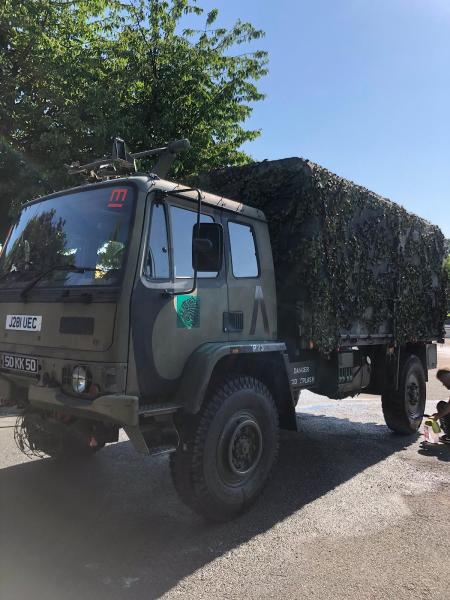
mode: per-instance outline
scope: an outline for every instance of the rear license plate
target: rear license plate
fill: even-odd
[[[4,369],[7,369],[29,373],[37,373],[38,367],[37,359],[28,356],[14,355],[4,354],[0,357],[2,358],[1,365]]]

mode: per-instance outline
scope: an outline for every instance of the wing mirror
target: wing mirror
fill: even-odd
[[[194,225],[193,229],[192,248],[192,266],[195,272],[217,272],[221,269],[223,257],[223,230],[221,225],[216,223],[202,223]]]

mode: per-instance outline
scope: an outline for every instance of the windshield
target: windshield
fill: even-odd
[[[46,271],[51,271],[38,282],[37,287],[111,285],[119,283],[124,262],[133,211],[134,195],[132,186],[113,186],[83,191],[36,202],[24,207],[16,223],[11,230],[4,246],[0,260],[0,287],[20,287]],[[56,270],[56,266],[73,265],[91,270],[83,272]]]

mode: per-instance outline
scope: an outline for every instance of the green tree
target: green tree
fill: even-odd
[[[37,216],[32,217],[28,222],[23,232],[13,243],[10,252],[8,253],[4,267],[4,272],[15,270],[23,271],[35,269],[35,265],[39,265],[39,270],[45,271],[53,265],[55,261],[55,257],[59,255],[64,257],[64,252],[66,248],[66,235],[64,229],[64,221],[60,218],[55,221],[55,211],[53,209],[44,212]],[[70,257],[66,258],[65,263],[70,263]]]
[[[444,263],[444,269],[447,273],[447,274],[450,278],[450,255],[449,255],[445,258]]]
[[[449,294],[449,302],[450,300],[450,254],[446,256],[446,258],[444,260],[444,271],[446,272],[447,278],[447,286]]]
[[[245,127],[245,121],[251,113],[252,103],[264,98],[255,85],[266,72],[267,54],[263,51],[248,52],[249,44],[264,35],[250,24],[238,21],[231,29],[216,27],[217,9],[206,14],[195,0],[3,0],[0,9],[0,78],[2,86],[0,97],[0,170],[2,174],[0,193],[4,203],[15,206],[27,198],[78,183],[67,176],[64,165],[74,160],[83,160],[109,153],[111,136],[122,135],[135,152],[180,137],[189,137],[193,147],[175,167],[175,176],[182,177],[205,169],[246,162],[249,157],[239,150],[243,143],[256,137],[260,132]],[[198,29],[182,29],[187,15],[198,19]]]
[[[447,314],[450,314],[450,240],[446,238],[445,243],[447,251],[447,255],[444,260],[443,267],[446,275],[447,285]]]

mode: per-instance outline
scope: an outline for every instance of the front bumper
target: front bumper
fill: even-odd
[[[48,387],[36,385],[30,385],[28,389],[28,400],[31,405],[46,410],[56,410],[62,413],[82,418],[91,419],[110,422],[122,426],[137,426],[139,419],[139,404],[137,396],[133,396],[117,394],[110,394],[101,396],[93,400],[89,400],[72,397],[65,394],[57,387]]]

